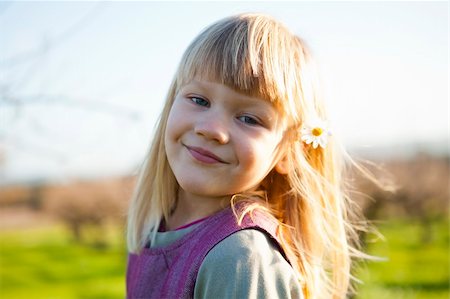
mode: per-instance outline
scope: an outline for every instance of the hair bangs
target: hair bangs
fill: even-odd
[[[260,21],[269,22],[276,30],[269,30],[267,26],[257,20],[241,15],[242,16],[222,20],[203,31],[189,46],[184,55],[177,73],[177,84],[178,88],[188,83],[195,78],[199,78],[223,84],[243,94],[268,100],[283,114],[292,114],[293,109],[289,102],[294,98],[288,92],[291,78],[286,77],[286,73],[296,73],[292,69],[294,62],[293,53],[286,59],[289,49],[285,43],[272,43],[281,36],[280,32],[285,34],[285,30],[280,30],[279,24],[265,18]]]

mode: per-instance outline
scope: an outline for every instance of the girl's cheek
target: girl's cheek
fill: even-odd
[[[180,108],[181,108],[179,103],[175,102],[174,103],[169,114],[169,120],[170,122],[175,124],[178,122],[183,120],[182,116],[181,118],[179,117],[183,114]]]

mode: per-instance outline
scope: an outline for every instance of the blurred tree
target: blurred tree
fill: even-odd
[[[24,152],[29,155],[42,157],[62,164],[69,159],[68,154],[56,146],[59,142],[48,142],[45,137],[52,138],[51,130],[61,125],[54,123],[48,124],[48,119],[44,116],[35,113],[31,113],[26,109],[38,105],[50,108],[60,106],[67,108],[69,113],[74,110],[81,110],[87,113],[100,112],[115,118],[125,118],[136,122],[140,117],[138,112],[112,103],[105,99],[97,99],[93,98],[83,99],[64,92],[56,94],[49,91],[49,85],[54,83],[43,75],[53,54],[58,51],[59,47],[80,33],[83,29],[88,28],[90,23],[95,20],[105,7],[106,3],[98,2],[87,7],[86,13],[67,26],[62,25],[60,31],[55,33],[44,32],[37,43],[32,47],[5,57],[7,51],[0,51],[0,178],[6,175],[6,161],[11,158],[13,152]],[[16,4],[11,3],[0,3],[0,18]],[[9,48],[13,47],[15,43],[10,43]],[[61,72],[61,77],[65,76]]]
[[[78,182],[67,185],[48,187],[45,193],[45,210],[51,215],[57,218],[68,226],[73,235],[76,242],[81,242],[85,241],[83,233],[85,228],[92,227],[96,229],[95,237],[95,244],[106,245],[103,238],[104,234],[104,225],[108,223],[119,223],[123,226],[127,206],[134,180],[133,178],[121,178],[121,179],[93,182]]]
[[[360,203],[367,218],[371,220],[395,218],[414,218],[419,220],[423,223],[422,238],[422,242],[430,242],[434,236],[431,230],[431,223],[435,218],[442,217],[448,217],[447,213],[449,206],[450,161],[449,156],[435,156],[425,153],[419,153],[410,158],[401,159],[397,158],[382,162],[387,173],[391,175],[395,183],[398,187],[397,191],[393,193],[383,191],[374,184],[361,176],[356,175],[355,184],[355,189],[361,192],[355,194],[355,199]]]

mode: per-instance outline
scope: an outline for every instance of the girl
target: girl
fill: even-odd
[[[314,77],[310,54],[302,41],[276,20],[260,14],[243,14],[221,20],[204,30],[191,44],[185,52],[170,88],[151,148],[139,178],[135,194],[130,206],[128,222],[128,239],[129,255],[127,275],[127,298],[344,298],[348,292],[351,248],[349,242],[354,236],[354,231],[347,221],[348,207],[341,187],[341,165],[336,146],[323,122],[326,117]]]

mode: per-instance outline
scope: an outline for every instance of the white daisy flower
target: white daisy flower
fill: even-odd
[[[328,128],[324,121],[318,120],[304,126],[301,131],[301,140],[307,144],[311,144],[315,150],[320,144],[320,147],[325,148],[327,144],[328,140],[328,136],[331,136],[331,132]]]

